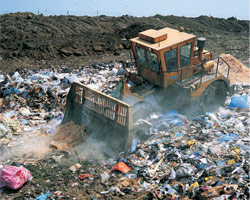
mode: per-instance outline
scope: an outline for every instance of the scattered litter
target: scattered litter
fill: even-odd
[[[108,173],[109,172],[105,172],[101,174],[101,182],[104,183],[105,183],[109,180],[110,176]]]
[[[86,178],[92,178],[94,176],[91,174],[80,174],[79,176],[78,174],[78,177],[80,180],[84,180]]]
[[[10,162],[21,164],[31,170],[34,165],[38,174],[41,172],[44,182],[50,185],[53,178],[60,184],[67,183],[70,189],[83,188],[90,191],[94,183],[100,185],[92,199],[103,198],[110,199],[137,193],[144,195],[145,199],[176,199],[184,197],[191,199],[249,199],[249,164],[250,141],[249,134],[250,130],[249,85],[237,85],[236,95],[228,98],[228,103],[221,107],[216,112],[199,115],[192,119],[179,113],[175,110],[167,113],[151,113],[144,119],[138,119],[134,124],[137,131],[132,139],[132,144],[129,150],[130,154],[121,153],[105,161],[94,161],[84,160],[84,157],[73,150],[88,137],[87,128],[84,124],[80,126],[70,122],[60,126],[65,106],[65,98],[73,81],[78,81],[111,96],[123,78],[124,70],[121,65],[113,63],[106,63],[88,67],[81,67],[72,70],[65,67],[47,70],[18,72],[10,76],[0,74],[0,149],[1,157],[0,161],[1,179],[1,194],[5,187],[17,189],[30,179],[30,172],[23,167],[3,166]],[[45,140],[50,148],[50,154],[43,154],[43,159],[34,159],[34,151],[16,154],[9,161],[8,153],[13,152],[14,148],[20,146],[22,150],[30,147],[28,141],[39,147]],[[52,186],[49,192],[43,194],[39,189],[39,193],[33,194],[39,200],[58,198],[67,198],[64,190]],[[62,169],[58,167],[66,158],[71,163]],[[58,172],[56,177],[50,174],[50,169]],[[39,188],[39,184],[32,183],[32,187]],[[7,179],[4,173],[12,178]],[[135,85],[131,81],[130,86]],[[116,170],[123,173],[115,173]],[[237,81],[241,80],[239,75]]]
[[[44,194],[43,194],[35,198],[37,199],[34,200],[47,200],[48,196],[52,195],[50,193],[46,193]]]
[[[70,167],[70,170],[74,173],[79,169],[81,168],[81,165],[78,163],[75,164]]]

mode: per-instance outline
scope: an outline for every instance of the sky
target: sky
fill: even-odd
[[[202,0],[0,0],[0,14],[3,14],[13,12],[32,12],[36,14],[51,15],[85,15],[93,16],[100,15],[119,16],[123,15],[144,16],[152,16],[157,14],[166,15],[172,15],[192,17],[196,17],[202,15],[206,15],[215,17],[226,18],[233,16],[239,19],[245,19],[249,20],[249,0],[210,0],[206,1]]]

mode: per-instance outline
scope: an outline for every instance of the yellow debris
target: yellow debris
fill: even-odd
[[[190,148],[192,148],[196,142],[196,140],[189,140],[187,143]]]
[[[189,187],[189,191],[192,191],[194,188],[199,187],[199,183],[197,181]]]
[[[228,165],[232,165],[232,164],[236,163],[234,159],[230,159],[232,160],[228,160],[227,163]]]
[[[240,158],[239,154],[241,150],[240,149],[236,147],[232,147],[231,149],[232,153],[236,158],[237,162],[241,161],[240,160]]]
[[[211,176],[203,178],[206,180],[204,181],[208,181],[213,179],[213,176]]]
[[[238,154],[234,154],[234,157],[237,162],[239,162],[241,160],[239,155]]]
[[[232,147],[231,150],[232,151],[238,154],[239,154],[241,150],[240,149],[236,147]]]

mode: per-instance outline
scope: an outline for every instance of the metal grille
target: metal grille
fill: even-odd
[[[76,95],[75,101],[79,104],[81,104],[91,110],[112,120],[121,125],[125,126],[127,125],[128,113],[128,106],[124,105],[120,102],[105,95],[106,94],[101,94],[93,90],[83,86],[77,84],[75,92],[76,90],[75,97]]]
[[[76,96],[75,101],[80,104],[84,103],[83,102],[83,88],[78,86],[76,86]]]

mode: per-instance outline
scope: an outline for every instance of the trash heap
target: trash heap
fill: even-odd
[[[204,115],[198,116],[185,125],[185,117],[181,122],[180,117],[174,116],[175,120],[169,121],[171,114],[163,116],[154,114],[149,117],[147,123],[149,131],[144,131],[153,135],[145,142],[137,145],[135,153],[129,157],[128,165],[134,169],[132,175],[137,178],[140,183],[139,189],[150,191],[153,198],[159,199],[172,198],[177,199],[186,196],[192,199],[208,199],[212,198],[217,199],[249,199],[250,157],[250,138],[249,134],[250,130],[250,102],[242,101],[243,103],[247,103],[247,108],[239,108],[243,104],[238,104],[240,99],[246,99],[245,96],[249,97],[250,91],[248,86],[245,94],[233,96],[229,104],[220,108],[217,112]],[[168,131],[153,132],[157,125],[161,130],[161,123],[166,120],[169,127],[164,128]],[[235,102],[235,97],[239,98]]]
[[[41,134],[41,129],[47,134],[51,134],[55,132],[56,126],[58,126],[63,118],[63,114],[66,103],[66,97],[71,85],[75,81],[77,81],[110,95],[116,88],[123,77],[125,70],[123,69],[132,67],[131,63],[124,61],[122,62],[99,63],[99,64],[92,63],[91,66],[86,66],[73,69],[70,69],[64,66],[58,69],[54,68],[46,69],[38,71],[34,71],[22,69],[17,69],[16,72],[7,74],[0,73],[0,143],[1,145],[0,152],[4,150],[2,145],[8,145],[13,137],[13,135],[17,136],[35,134],[35,132]]]
[[[132,68],[132,63],[124,61],[120,63],[116,62],[94,64],[93,62],[91,66],[86,66],[73,69],[72,70],[66,67],[62,67],[58,69],[54,68],[37,71],[28,71],[24,69],[18,69],[15,73],[11,73],[6,75],[0,74],[0,100],[1,112],[2,112],[8,109],[15,110],[22,110],[23,115],[28,114],[31,110],[37,113],[44,113],[53,111],[64,110],[65,98],[69,90],[70,85],[75,81],[82,83],[107,94],[111,94],[121,80],[125,72],[125,68]],[[29,110],[25,110],[23,107],[29,106]]]
[[[1,108],[0,121],[0,151],[1,155],[13,155],[13,150],[18,146],[30,148],[27,140],[39,147],[44,140],[53,151],[38,159],[26,152],[24,156],[19,152],[15,151],[15,156],[0,157],[0,171],[10,175],[12,179],[1,178],[1,187],[8,187],[15,189],[22,186],[21,191],[25,198],[40,199],[71,198],[82,199],[87,196],[93,199],[211,199],[219,200],[232,199],[249,199],[250,159],[250,85],[246,84],[235,86],[236,94],[228,98],[224,106],[212,113],[208,113],[191,118],[182,115],[176,111],[165,113],[151,113],[147,118],[136,121],[135,126],[137,131],[133,139],[130,154],[126,155],[122,152],[115,157],[105,161],[88,161],[83,159],[80,152],[74,152],[74,147],[80,144],[87,136],[85,132],[85,125],[75,127],[73,123],[56,128],[62,120],[65,103],[65,98],[73,81],[78,81],[107,94],[111,94],[123,78],[124,69],[134,67],[128,62],[117,63],[107,63],[93,64],[89,67],[81,67],[71,70],[65,67],[36,71],[27,71],[21,68],[12,74],[0,74],[0,104]],[[29,170],[26,177],[21,179],[21,173],[9,173],[9,171],[20,171],[20,168],[9,168],[9,165],[24,166]],[[0,189],[0,198],[12,197],[21,198],[17,193],[6,193],[4,189]],[[19,180],[19,184],[15,187],[15,180]],[[21,186],[29,180],[28,184]],[[81,132],[80,137],[76,132]]]
[[[80,190],[85,196],[87,191],[91,190],[91,198],[101,199],[105,198],[120,199],[214,199],[218,200],[231,199],[249,199],[250,157],[250,86],[237,86],[236,91],[238,93],[228,98],[224,106],[215,112],[197,116],[191,120],[175,111],[166,113],[151,113],[147,118],[138,120],[135,124],[138,130],[132,142],[131,150],[130,154],[126,156],[122,153],[113,158],[95,165],[84,166],[83,161],[75,164],[69,167],[75,178],[72,187],[84,187]],[[51,197],[57,196],[51,192]],[[99,184],[99,188],[94,186]]]
[[[63,66],[58,69],[51,67],[50,69],[34,70],[18,69],[13,73],[0,73],[0,170],[2,168],[1,187],[9,187],[13,189],[18,189],[28,180],[24,179],[21,171],[17,168],[8,167],[9,164],[18,163],[17,167],[20,165],[35,164],[49,153],[62,153],[68,155],[73,148],[83,142],[87,137],[85,125],[79,126],[71,122],[57,128],[62,121],[64,108],[66,104],[66,97],[72,82],[77,81],[110,95],[121,81],[125,72],[125,68],[130,68],[134,65],[127,61],[118,62],[101,63],[97,64],[93,63],[89,66],[80,67],[72,69]],[[64,157],[60,155],[59,158]],[[9,176],[2,175],[9,174]]]

